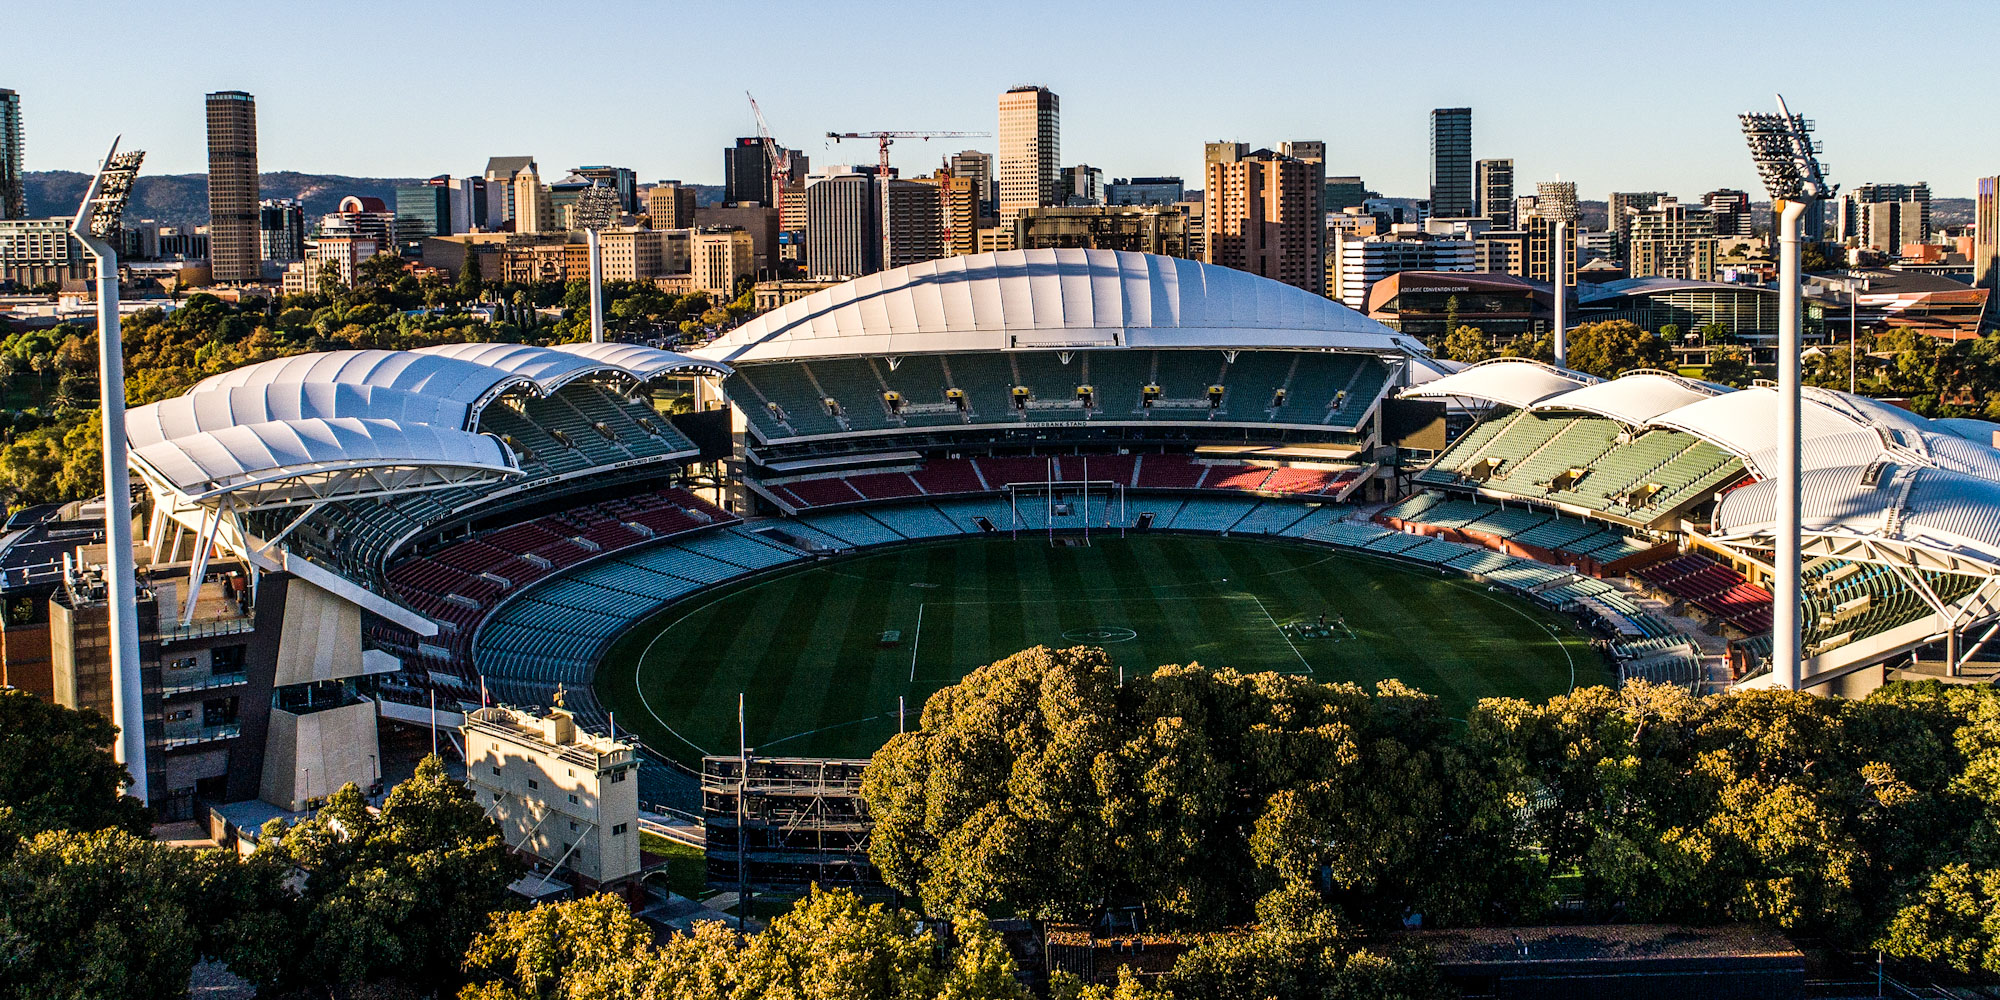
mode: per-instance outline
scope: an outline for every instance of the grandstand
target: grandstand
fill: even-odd
[[[1763,388],[1734,391],[1661,372],[1638,372],[1605,382],[1530,361],[1503,358],[1405,389],[1405,395],[1474,404],[1476,421],[1413,478],[1421,490],[1381,513],[1384,524],[1569,563],[1595,576],[1628,573],[1672,603],[1695,610],[1736,643],[1738,680],[1756,684],[1766,674],[1772,613],[1767,580],[1774,489],[1762,474],[1775,452],[1775,392]],[[1807,389],[1802,425],[1810,520],[1805,627],[1808,684],[1839,685],[1843,678],[1892,658],[1941,641],[1952,672],[1958,669],[1961,633],[1999,613],[1986,595],[2000,549],[1986,506],[2000,500],[2000,451],[1993,448],[1995,424],[1931,420],[1879,402],[1824,389]],[[1638,669],[1642,676],[1679,676],[1685,664],[1650,646]]]

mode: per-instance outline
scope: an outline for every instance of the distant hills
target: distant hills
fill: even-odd
[[[303,202],[309,226],[317,216],[334,212],[342,198],[351,195],[379,198],[393,206],[395,187],[421,182],[419,178],[374,178],[281,171],[260,174],[261,193],[264,198],[297,198]],[[208,223],[206,174],[148,175],[140,174],[126,217],[133,220],[148,219],[175,226],[200,226]],[[48,217],[73,215],[88,183],[88,174],[71,171],[30,171],[23,174],[28,216]],[[698,204],[707,205],[719,202],[722,192],[721,185],[690,185],[696,189]]]

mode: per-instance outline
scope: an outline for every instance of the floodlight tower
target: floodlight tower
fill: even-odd
[[[113,639],[111,655],[113,723],[120,729],[115,755],[131,775],[128,793],[143,802],[149,801],[142,676],[139,652],[130,480],[124,417],[126,407],[119,308],[118,258],[114,243],[144,152],[117,152],[118,139],[114,139],[72,222],[71,233],[95,256],[97,271],[101,414],[105,495],[108,626]]]
[[[1559,218],[1551,224],[1550,254],[1553,289],[1553,363],[1560,368],[1567,368],[1567,343],[1566,336],[1567,314],[1567,263],[1569,255],[1566,246],[1569,236],[1569,222],[1567,218]]]
[[[1802,511],[1800,355],[1802,348],[1800,225],[1803,214],[1834,194],[1835,187],[1827,182],[1816,156],[1820,149],[1810,136],[1814,123],[1790,112],[1780,94],[1777,114],[1746,113],[1739,116],[1746,142],[1779,217],[1780,243],[1778,370],[1778,457],[1775,489],[1777,502],[1774,563],[1777,585],[1774,600],[1773,674],[1778,685],[1795,691],[1800,687],[1803,657],[1801,627],[1801,529]]]
[[[620,209],[617,192],[593,180],[591,185],[581,191],[573,209],[575,223],[587,232],[589,271],[589,291],[591,343],[604,343],[602,289],[601,231],[608,227]]]

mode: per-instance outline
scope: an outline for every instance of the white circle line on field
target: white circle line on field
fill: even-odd
[[[1119,643],[1132,641],[1138,638],[1138,634],[1135,630],[1125,627],[1100,625],[1066,631],[1060,635],[1065,641],[1084,642]]]

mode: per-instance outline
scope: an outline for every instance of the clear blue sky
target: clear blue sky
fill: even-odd
[[[1266,145],[1293,138],[1328,141],[1331,173],[1357,173],[1387,195],[1422,196],[1427,190],[1427,111],[1434,106],[1473,106],[1475,156],[1515,158],[1521,186],[1562,175],[1592,199],[1612,190],[1665,190],[1688,197],[1722,185],[1758,191],[1732,115],[1770,108],[1776,89],[1817,123],[1834,179],[1846,187],[1865,181],[1930,181],[1937,196],[1969,196],[1975,176],[2000,173],[2000,133],[1990,118],[1996,87],[1982,61],[2000,31],[2000,2],[1885,3],[1599,2],[1451,3],[1405,0],[1250,5],[1209,2],[806,3],[676,2],[210,2],[195,4],[10,1],[0,85],[22,92],[29,169],[90,169],[113,132],[149,152],[148,173],[204,171],[203,93],[241,88],[258,97],[261,167],[380,177],[477,173],[491,154],[534,154],[547,172],[589,162],[632,166],[642,178],[719,183],[722,145],[754,130],[743,91],[754,92],[780,141],[808,153],[816,164],[873,160],[872,143],[828,144],[824,132],[884,129],[994,130],[996,95],[1012,83],[1041,82],[1062,96],[1061,158],[1119,175],[1182,174],[1195,183],[1203,140],[1225,138]],[[895,161],[907,170],[929,169],[941,154],[993,139],[901,143]]]

